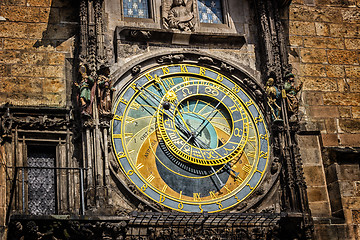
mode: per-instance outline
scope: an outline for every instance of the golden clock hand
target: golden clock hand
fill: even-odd
[[[151,107],[151,105],[158,106],[160,105],[160,101],[157,99],[153,97],[153,96],[150,91],[149,92],[146,88],[138,88],[140,87],[136,84],[135,83],[135,88],[139,90],[140,92],[144,94],[144,92],[149,93],[150,92],[149,100],[153,103],[152,104],[147,101],[148,100],[144,98],[144,97],[140,95],[146,103],[147,102]],[[175,122],[176,123],[174,124],[180,128],[183,126],[180,125]],[[178,118],[174,114],[170,112],[170,114],[176,118]],[[191,132],[188,132],[188,134],[191,134]],[[143,92],[142,89],[145,90]],[[155,100],[156,102],[153,101]],[[186,129],[185,130],[186,132]]]
[[[181,112],[177,109],[175,110],[178,112],[181,119],[188,131],[191,133],[191,131],[189,127],[183,117]]]
[[[145,88],[141,87],[140,89],[139,87],[136,83],[135,86],[135,88],[145,95],[149,97],[149,98],[153,98],[157,103],[156,103],[152,100],[151,100],[154,105],[158,106],[160,104],[160,100],[157,99],[153,97],[154,93],[149,91]],[[145,94],[145,92],[147,93],[149,94]]]
[[[225,169],[226,170],[230,173],[232,173],[236,176],[234,177],[238,177],[239,173],[235,171],[235,170],[230,167],[232,166],[229,166],[229,163],[227,163],[224,165]]]

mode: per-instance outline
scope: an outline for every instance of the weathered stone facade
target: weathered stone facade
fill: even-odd
[[[71,99],[71,78],[75,47],[76,35],[78,31],[78,20],[77,15],[78,3],[70,1],[45,1],[7,0],[0,3],[0,97],[0,105],[18,106],[38,108],[44,107],[59,108],[69,107]],[[12,155],[6,145],[1,145],[0,150],[0,230],[1,239],[5,239],[7,229],[3,227],[8,225],[7,213],[11,186],[10,181],[13,171],[13,164],[9,159]],[[0,129],[8,128],[9,122],[2,121]],[[1,138],[6,137],[2,134]]]
[[[289,24],[289,57],[299,81],[304,82],[304,86],[302,95],[300,143],[300,147],[303,161],[310,206],[315,222],[315,233],[318,239],[358,239],[360,235],[357,217],[359,196],[357,192],[357,183],[360,178],[359,163],[358,165],[360,140],[358,108],[360,103],[359,82],[358,76],[360,72],[359,61],[359,1],[339,1],[301,0],[292,2],[286,20]]]
[[[360,0],[295,0],[287,7],[288,1],[257,1],[268,4],[267,8],[284,4],[279,9],[282,26],[270,26],[272,40],[262,42],[261,28],[257,19],[262,10],[255,10],[259,3],[245,0],[227,0],[225,23],[215,27],[195,22],[193,38],[177,29],[164,30],[161,7],[165,1],[152,0],[152,20],[129,19],[123,16],[121,1],[91,1],[84,8],[85,1],[37,0],[5,0],[0,3],[0,111],[0,186],[0,239],[5,239],[10,215],[21,213],[25,207],[21,188],[11,197],[14,180],[21,187],[21,178],[14,175],[14,167],[21,165],[26,157],[26,147],[29,142],[38,141],[56,142],[57,159],[61,162],[60,167],[92,169],[85,174],[85,207],[80,195],[80,175],[68,175],[60,172],[58,181],[66,182],[59,191],[58,214],[76,214],[84,210],[88,216],[100,215],[104,217],[88,221],[103,221],[101,225],[69,222],[69,229],[75,230],[74,236],[85,237],[79,233],[81,228],[96,233],[97,226],[102,229],[96,236],[115,238],[116,232],[124,232],[132,210],[153,212],[165,210],[160,206],[128,193],[138,191],[125,178],[116,162],[111,160],[113,155],[107,143],[108,119],[94,116],[94,120],[81,118],[77,98],[77,91],[73,83],[79,80],[78,67],[80,62],[86,63],[93,77],[102,64],[110,65],[112,81],[120,81],[138,73],[153,58],[171,62],[182,53],[206,56],[200,62],[216,65],[225,72],[232,72],[234,66],[245,71],[255,78],[258,85],[264,87],[267,78],[272,74],[280,80],[291,68],[296,77],[296,83],[304,82],[300,98],[299,125],[297,140],[300,151],[307,190],[309,205],[314,222],[314,239],[360,239],[360,169],[358,161],[360,154],[360,64],[359,48],[360,38]],[[250,212],[281,212],[279,183],[273,187],[258,192],[266,192],[263,202],[252,209],[242,206],[237,210],[245,209]],[[267,229],[261,234],[256,229],[245,233],[254,236],[276,239],[276,229]],[[276,65],[265,65],[264,60],[272,57],[262,55],[263,51],[274,52]],[[116,216],[111,220],[118,223],[105,225],[106,216]],[[283,28],[284,37],[274,34]],[[285,53],[282,43],[287,47],[288,56],[280,56]],[[280,177],[275,160],[273,170]],[[269,19],[279,17],[276,11]],[[96,41],[90,30],[96,31]],[[54,222],[54,229],[62,224]],[[154,233],[147,229],[149,236]],[[273,46],[266,45],[272,41]]]
[[[74,57],[75,45],[74,47],[75,37],[78,30],[78,21],[76,12],[78,8],[77,4],[69,1],[21,1],[2,1],[0,6],[2,19],[0,23],[1,28],[0,32],[1,44],[1,96],[0,100],[1,104],[9,103],[13,105],[22,106],[40,106],[64,107],[67,105],[66,78],[66,69],[72,65],[65,59],[71,59]]]

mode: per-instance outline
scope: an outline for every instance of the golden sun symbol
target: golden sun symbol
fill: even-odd
[[[167,100],[167,101],[171,102],[176,100],[177,97],[175,92],[173,90],[169,90],[166,94],[165,97]]]

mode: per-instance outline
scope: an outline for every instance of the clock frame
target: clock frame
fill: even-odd
[[[244,203],[257,190],[268,170],[269,162],[271,158],[269,139],[269,133],[266,120],[257,102],[236,79],[216,69],[198,64],[190,63],[170,63],[152,67],[138,74],[119,88],[113,110],[114,116],[111,126],[112,141],[115,155],[125,175],[137,188],[143,194],[157,203],[174,210],[184,212],[217,212],[232,208],[242,202]],[[225,138],[226,141],[208,149],[186,143],[186,132],[175,137],[183,140],[177,147],[168,131],[177,132],[175,125],[172,129],[165,126],[165,115],[175,124],[175,113],[181,103],[200,105],[202,101],[211,110],[220,112],[216,107],[218,102],[225,109],[223,115],[228,115],[230,124],[230,131],[221,131],[219,122],[213,121],[208,121],[212,127],[208,132],[215,131],[218,139]],[[220,154],[211,161],[196,161],[194,155],[184,154],[180,145],[192,147],[191,154],[195,151],[213,151]],[[235,150],[227,155],[223,152],[218,152],[220,148],[230,142],[234,134],[239,136]],[[218,98],[214,97],[216,91],[221,92],[229,100],[225,104]],[[207,118],[193,111],[188,107],[189,117],[197,115],[203,120]],[[238,121],[241,116],[242,135],[234,121]],[[166,101],[169,105],[170,114],[163,114],[169,111],[163,109]],[[195,89],[194,94],[183,95]],[[206,155],[200,153],[205,159]],[[204,91],[207,86],[209,91]],[[215,103],[209,103],[209,99]]]

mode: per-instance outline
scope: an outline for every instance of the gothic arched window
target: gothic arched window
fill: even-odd
[[[149,4],[148,0],[123,0],[123,7],[124,17],[141,18],[150,18],[149,13]]]
[[[200,23],[208,23],[219,24],[223,23],[223,12],[221,0],[198,0],[198,6]]]

